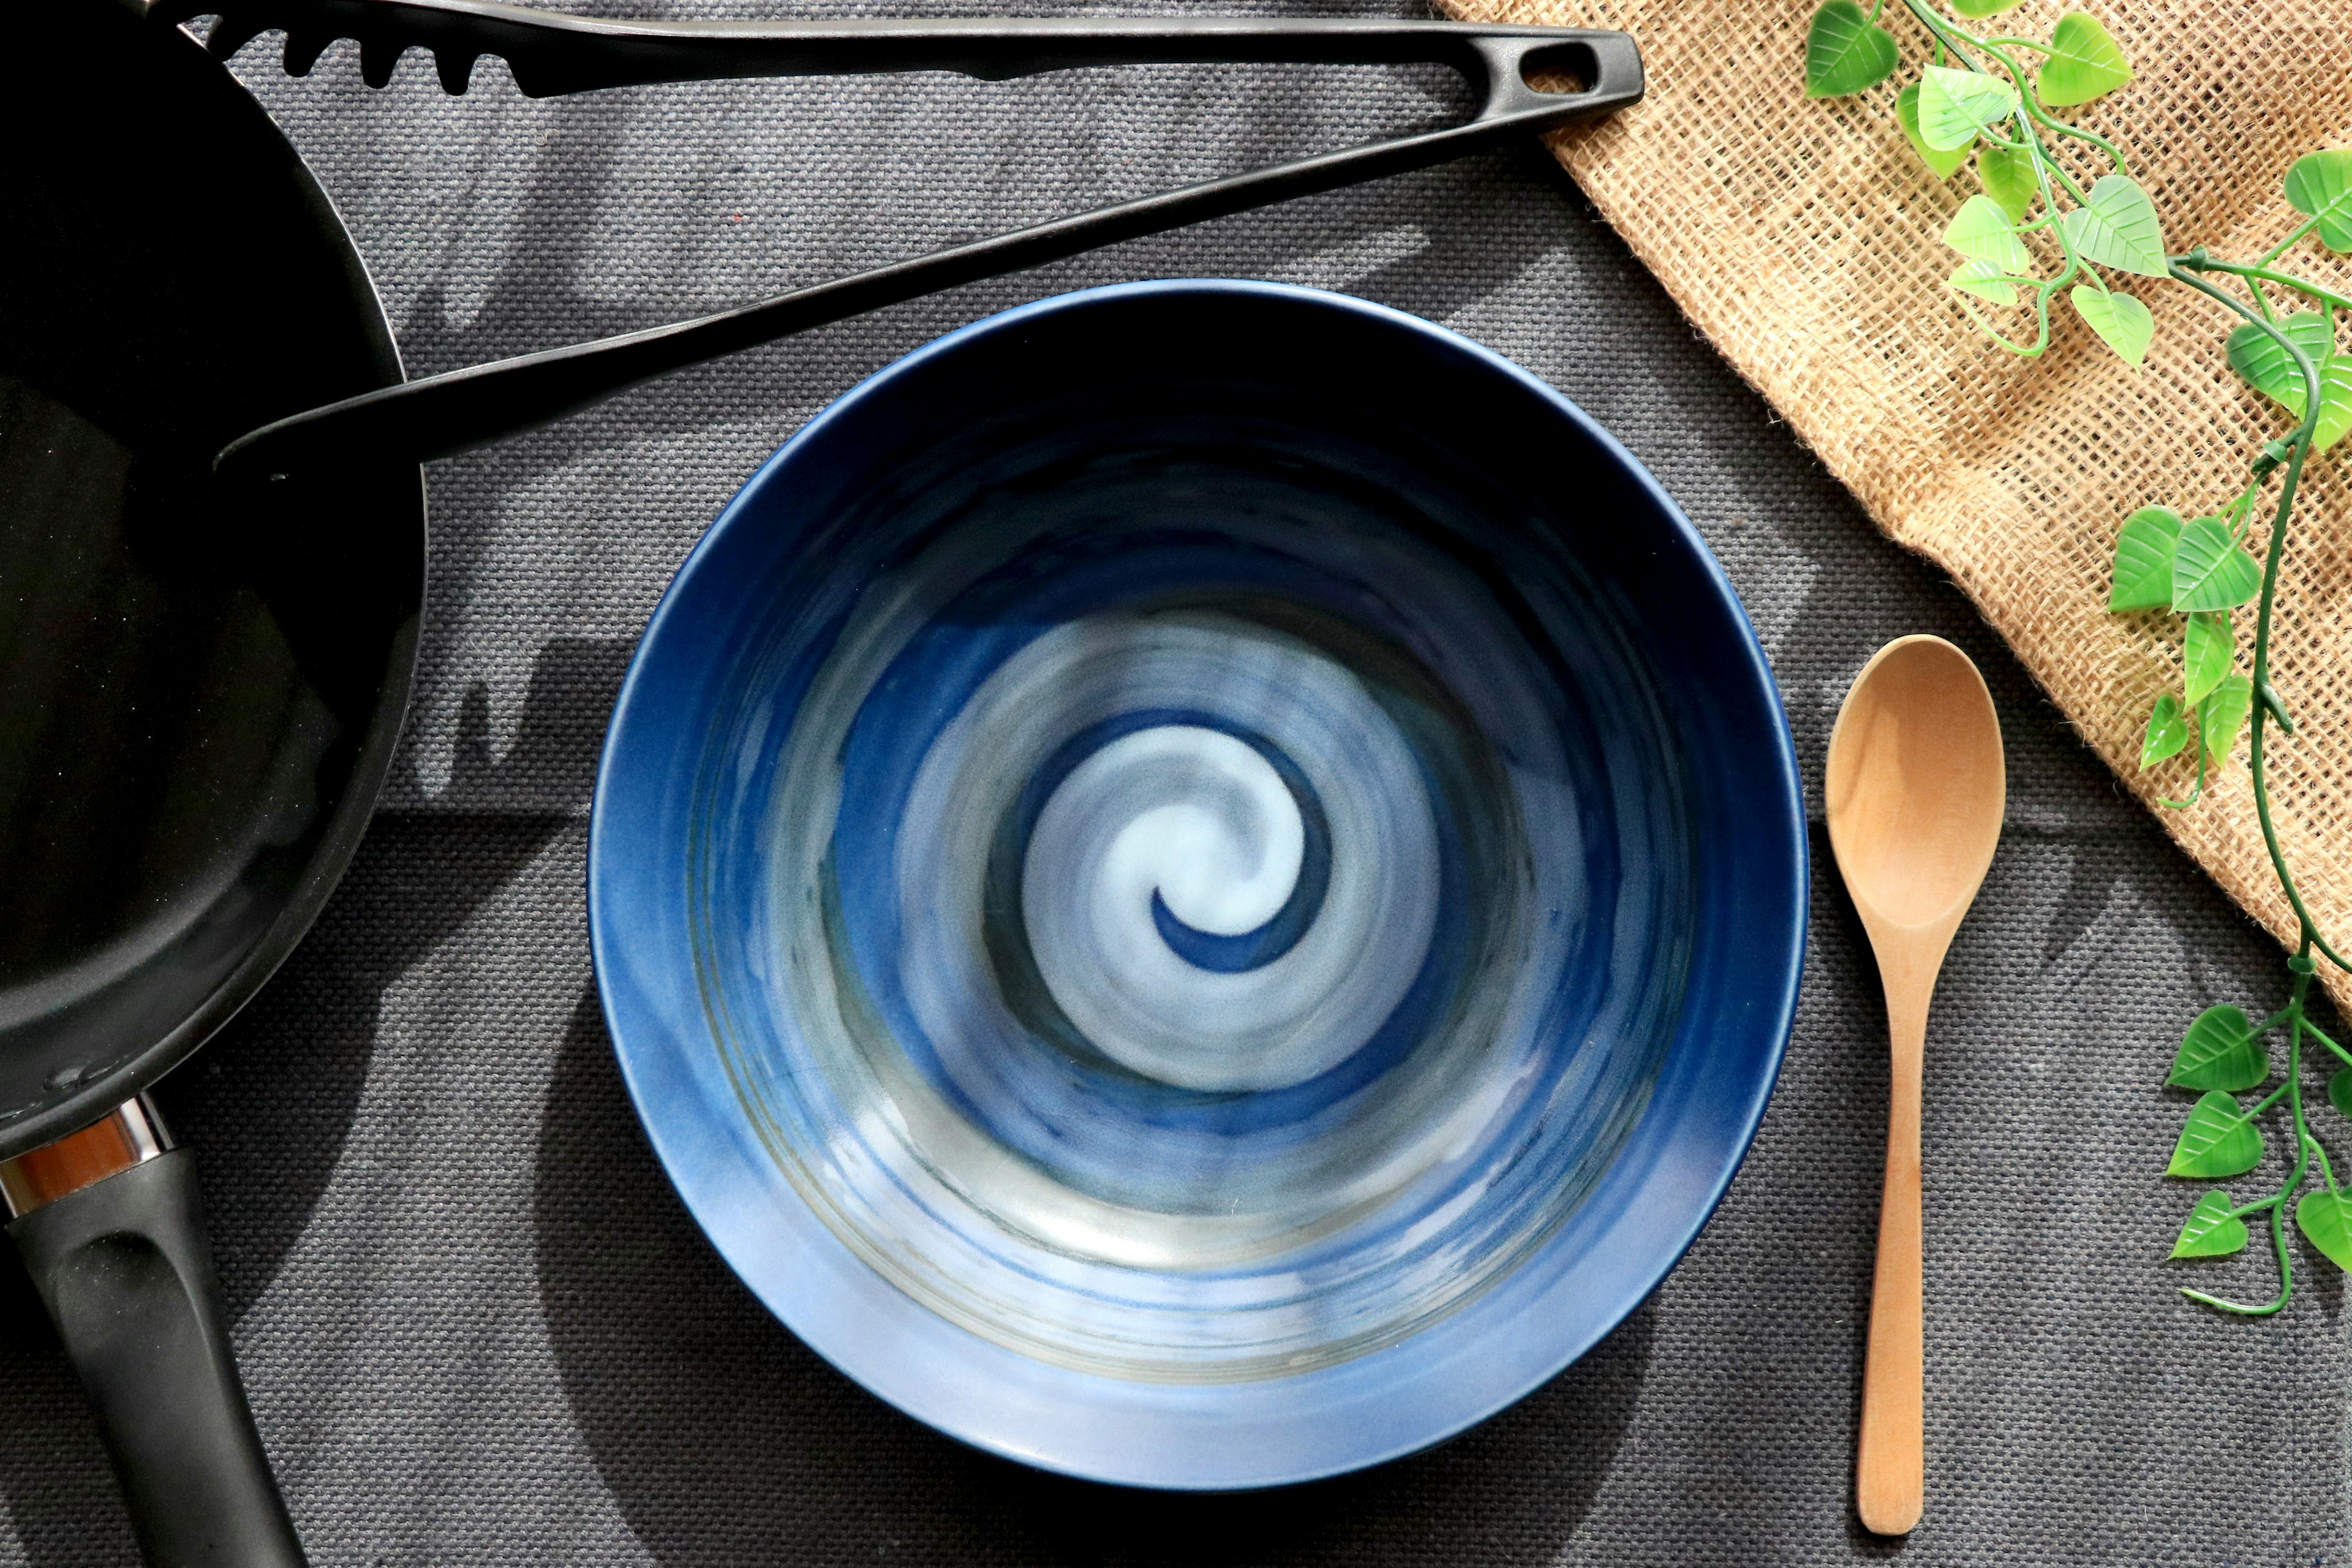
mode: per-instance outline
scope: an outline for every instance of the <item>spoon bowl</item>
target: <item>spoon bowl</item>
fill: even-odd
[[[1924,1340],[1920,1124],[1925,1032],[1931,997],[1946,951],[1991,863],[2005,809],[2005,765],[1998,718],[1980,674],[1963,651],[1938,637],[1914,635],[1889,643],[1864,667],[1847,696],[1832,734],[1825,766],[1828,832],[1840,871],[1872,942],[1887,1001],[1891,1050],[1888,1138],[1856,1476],[1856,1509],[1865,1527],[1880,1534],[1907,1534],[1924,1512]]]
[[[2005,807],[2005,770],[1998,720],[1981,676],[1962,650],[1936,637],[1916,636],[1896,639],[1874,657],[1853,686],[1832,736],[1825,773],[1829,829],[1842,875],[1867,926],[1904,929],[1927,928],[1966,912],[1991,860]]]

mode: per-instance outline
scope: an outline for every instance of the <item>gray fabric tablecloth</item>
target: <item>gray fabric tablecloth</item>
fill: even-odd
[[[431,469],[435,559],[420,688],[395,783],[357,861],[312,935],[264,994],[162,1092],[182,1136],[197,1148],[245,1378],[299,1526],[319,1564],[1121,1563],[1817,1563],[1894,1555],[1939,1564],[2341,1563],[2347,1552],[2344,1292],[2307,1252],[2294,1310],[2268,1323],[2228,1322],[2182,1303],[2162,1258],[2196,1194],[2159,1175],[2184,1100],[2158,1087],[2180,1026],[2213,1000],[2273,1005],[2279,957],[2121,793],[1952,587],[1888,543],[1703,342],[1533,145],[965,289],[670,379],[542,433]],[[1812,943],[1788,1065],[1752,1155],[1688,1260],[1610,1341],[1545,1390],[1447,1447],[1367,1475],[1255,1497],[1140,1496],[1034,1474],[942,1439],[847,1384],[770,1318],[711,1254],[664,1182],[624,1099],[590,982],[582,889],[584,814],[604,719],[640,624],[707,521],[782,438],[853,383],[940,332],[1018,301],[1102,281],[1185,274],[1287,279],[1359,294],[1446,324],[1528,365],[1616,431],[1690,512],[1730,572],[1778,669],[1816,806],[1821,753],[1843,686],[1884,639],[1923,629],[1958,640],[1987,671],[2010,742],[2012,795],[2003,849],[1945,973],[1927,1079],[1929,1511],[1907,1547],[1873,1542],[1851,1522],[1850,1478],[1886,1075],[1875,975],[1817,828]],[[1128,195],[1431,120],[1455,102],[1444,79],[1403,70],[1129,69],[984,85],[936,78],[680,87],[531,103],[488,60],[467,99],[445,100],[420,56],[372,94],[344,44],[305,82],[278,73],[269,37],[236,61],[337,198],[382,286],[413,374],[666,321]],[[61,1568],[135,1561],[109,1472],[70,1375],[12,1257],[0,1264],[0,1563]],[[2260,1254],[2197,1273],[2259,1297],[2271,1288]],[[1758,61],[1755,90],[1797,90],[1788,62]]]

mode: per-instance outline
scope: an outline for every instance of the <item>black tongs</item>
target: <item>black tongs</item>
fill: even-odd
[[[520,90],[531,97],[693,79],[941,70],[999,80],[1070,68],[1153,63],[1437,63],[1458,70],[1483,100],[1466,121],[1120,203],[695,320],[425,378],[294,416],[242,437],[219,454],[217,470],[257,477],[282,474],[297,463],[368,455],[422,460],[469,449],[553,420],[674,369],[925,294],[1208,218],[1447,161],[1520,133],[1547,131],[1638,101],[1643,75],[1634,40],[1623,32],[1405,20],[1091,17],[951,20],[623,21],[543,12],[491,0],[154,0],[147,14],[162,25],[216,15],[206,46],[223,58],[264,30],[284,30],[286,68],[301,76],[339,37],[359,41],[364,79],[382,88],[407,47],[431,49],[445,89],[461,94],[480,55],[504,57]],[[1529,79],[1567,79],[1573,90],[1538,90]]]

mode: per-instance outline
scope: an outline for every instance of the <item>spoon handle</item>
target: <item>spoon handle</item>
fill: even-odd
[[[1924,1295],[1923,1291],[1921,1110],[1924,1039],[1933,969],[1923,984],[1901,971],[1911,966],[1889,965],[1887,991],[1891,1050],[1891,1086],[1886,1152],[1864,1392],[1855,1489],[1858,1515],[1866,1529],[1882,1535],[1906,1535],[1917,1525],[1924,1509]]]

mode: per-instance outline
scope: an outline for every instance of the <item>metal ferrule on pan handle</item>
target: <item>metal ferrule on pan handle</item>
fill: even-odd
[[[160,1117],[145,1094],[121,1104],[96,1123],[0,1164],[0,1195],[9,1218],[18,1218],[100,1182],[161,1156],[173,1147]]]

